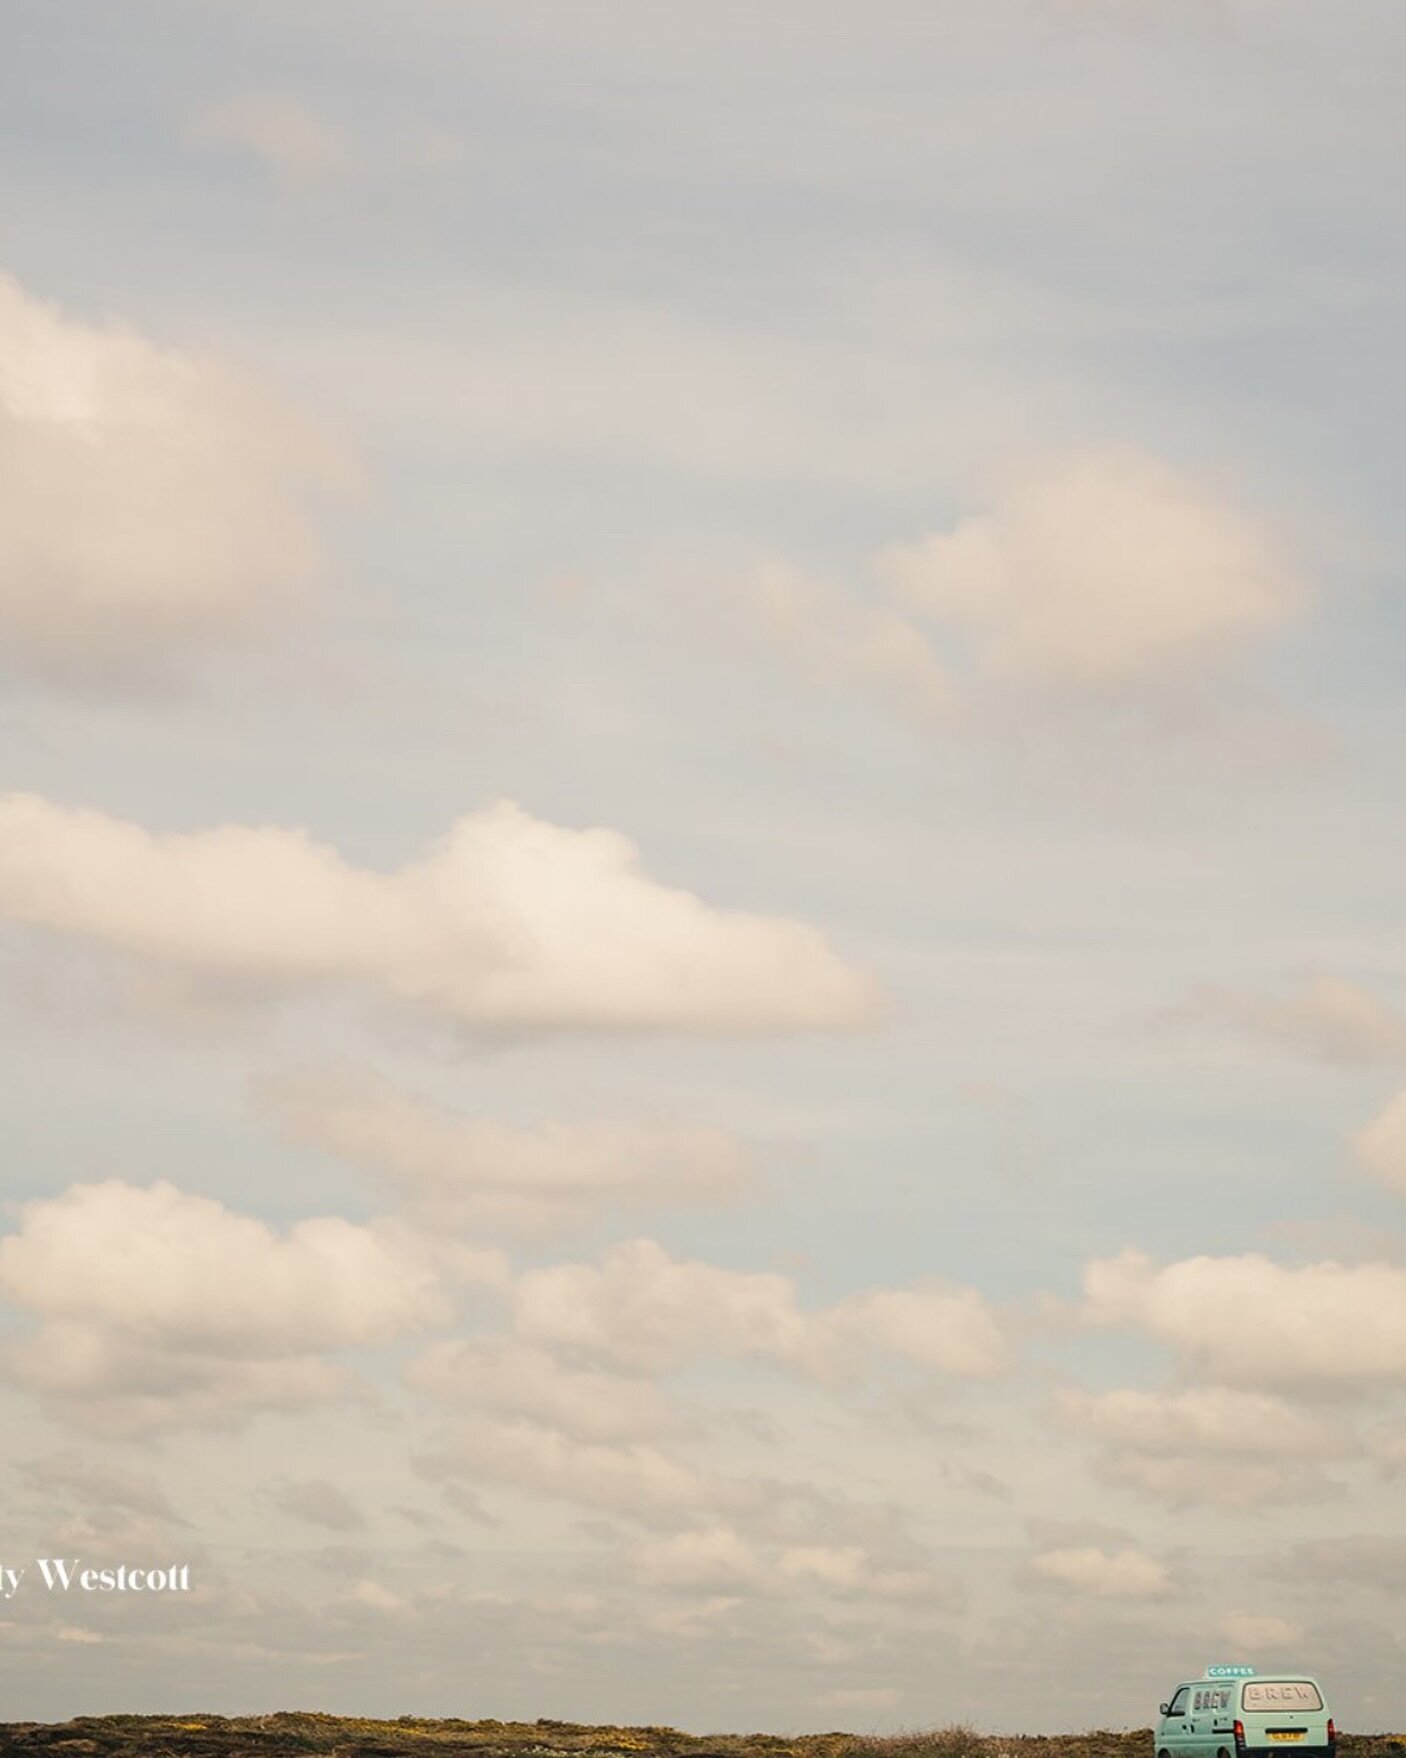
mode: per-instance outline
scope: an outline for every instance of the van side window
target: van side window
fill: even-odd
[[[1178,1690],[1168,1706],[1168,1715],[1185,1715],[1191,1688],[1184,1685]]]

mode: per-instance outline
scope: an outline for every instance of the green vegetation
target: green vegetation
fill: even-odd
[[[873,1736],[837,1732],[792,1737],[762,1734],[693,1736],[668,1727],[597,1727],[550,1720],[530,1723],[423,1719],[371,1720],[302,1712],[228,1718],[216,1715],[83,1717],[69,1722],[0,1724],[0,1756],[52,1754],[53,1758],[298,1758],[305,1753],[333,1758],[529,1758],[619,1758],[638,1754],[650,1758],[1151,1758],[1151,1729],[1052,1735],[983,1735],[967,1724]],[[1339,1758],[1406,1758],[1406,1736],[1344,1734]]]

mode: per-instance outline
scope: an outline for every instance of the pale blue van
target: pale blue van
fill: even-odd
[[[1324,1693],[1316,1680],[1307,1674],[1282,1672],[1260,1674],[1247,1666],[1210,1666],[1203,1677],[1178,1685],[1167,1703],[1161,1704],[1161,1718],[1154,1734],[1154,1758],[1267,1758],[1267,1754],[1301,1754],[1315,1758],[1334,1758],[1338,1735]]]

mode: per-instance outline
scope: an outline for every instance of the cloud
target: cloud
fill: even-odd
[[[1062,1394],[1057,1405],[1058,1419],[1066,1429],[1118,1446],[1161,1455],[1175,1453],[1333,1458],[1344,1452],[1340,1424],[1303,1412],[1278,1396],[1213,1385],[1176,1393],[1120,1389],[1097,1395],[1074,1391]]]
[[[736,1193],[747,1166],[742,1144],[724,1131],[700,1127],[606,1121],[546,1122],[532,1129],[516,1128],[434,1106],[368,1074],[299,1077],[268,1084],[263,1091],[294,1139],[390,1175],[418,1211],[462,1226],[530,1233],[576,1226],[601,1210],[716,1201]]]
[[[669,1404],[657,1386],[640,1379],[565,1364],[546,1351],[505,1337],[460,1339],[437,1344],[406,1368],[407,1382],[441,1404],[473,1414],[532,1421],[578,1441],[617,1444],[678,1434],[690,1426]]]
[[[1321,974],[1288,996],[1276,997],[1216,989],[1203,989],[1193,996],[1183,1012],[1200,1019],[1215,1019],[1314,1060],[1348,1067],[1406,1062],[1406,1019],[1362,986],[1341,978]]]
[[[872,556],[865,580],[838,587],[777,560],[757,567],[708,601],[732,607],[732,620],[766,639],[796,664],[867,693],[893,714],[929,730],[1000,726],[1004,716],[1084,703],[1173,730],[1209,729],[1256,761],[1319,751],[1319,734],[1272,709],[1248,713],[1206,693],[1206,679],[1293,619],[1306,596],[1272,535],[1215,490],[1132,448],[1104,447],[1053,453],[1011,476],[990,510],[909,542],[893,543]]]
[[[1320,1261],[1330,1259],[1340,1264],[1363,1262],[1385,1262],[1406,1263],[1406,1235],[1365,1219],[1321,1213],[1300,1218],[1266,1222],[1259,1230],[1265,1249],[1281,1244],[1290,1258],[1301,1261],[1312,1257]]]
[[[0,275],[0,471],[7,483],[0,525],[0,633],[10,666],[56,681],[128,684],[161,679],[184,651],[239,639],[286,616],[321,578],[325,563],[311,513],[317,496],[347,481],[347,461],[331,439],[232,366],[212,356],[161,348],[115,321],[96,326],[72,319]]]
[[[57,1517],[52,1506],[45,1508],[39,1525],[51,1554],[77,1555],[94,1564],[118,1562],[138,1556],[180,1557],[202,1571],[205,1558],[204,1548],[184,1530],[176,1532],[170,1521],[157,1517],[104,1508],[73,1512]]]
[[[1232,1508],[1321,1500],[1341,1491],[1316,1462],[1345,1457],[1351,1449],[1340,1424],[1305,1412],[1271,1394],[1212,1385],[1175,1393],[1121,1389],[1097,1395],[1071,1390],[1058,1396],[1052,1415],[1061,1429],[1101,1446],[1093,1469],[1101,1482],[1138,1491],[1174,1506],[1211,1505]]]
[[[833,588],[793,567],[772,563],[761,567],[739,585],[740,608],[763,635],[823,676],[837,678],[869,691],[917,721],[931,724],[955,704],[954,684],[928,633],[902,610]]]
[[[45,1536],[45,1545],[62,1554],[79,1554],[94,1563],[127,1560],[135,1556],[179,1556],[198,1563],[204,1549],[191,1535],[191,1523],[177,1514],[161,1487],[150,1474],[131,1471],[105,1458],[58,1451],[17,1463],[13,1470],[23,1493],[9,1498],[12,1514]]]
[[[896,1505],[849,1500],[809,1481],[732,1473],[706,1463],[711,1437],[702,1424],[679,1420],[665,1406],[622,1398],[623,1386],[604,1383],[605,1414],[591,1414],[586,1401],[594,1377],[568,1369],[551,1372],[510,1350],[496,1363],[490,1346],[489,1367],[503,1370],[483,1377],[475,1361],[462,1379],[458,1350],[438,1348],[410,1379],[440,1401],[465,1413],[412,1461],[417,1471],[456,1502],[465,1486],[587,1510],[662,1536],[632,1551],[631,1579],[694,1588],[725,1581],[729,1590],[792,1594],[806,1589],[895,1599],[919,1597],[949,1607],[958,1601],[960,1584],[934,1575]],[[524,1366],[527,1390],[515,1399],[507,1388],[507,1367]],[[684,1436],[684,1446],[660,1445],[660,1440]]]
[[[821,1694],[816,1701],[828,1708],[842,1711],[855,1710],[881,1710],[895,1707],[903,1696],[899,1690],[888,1687],[855,1687],[834,1689]]]
[[[775,1272],[739,1272],[700,1262],[675,1260],[656,1243],[642,1238],[613,1247],[600,1265],[566,1264],[525,1272],[513,1287],[513,1323],[518,1336],[548,1349],[573,1351],[631,1373],[659,1373],[705,1355],[761,1358],[804,1374],[830,1378],[853,1370],[866,1349],[876,1349],[956,1376],[980,1378],[999,1374],[1009,1365],[1006,1341],[993,1312],[974,1290],[927,1287],[869,1292],[811,1314],[799,1307],[793,1282]]]
[[[567,830],[535,819],[507,801],[464,818],[418,864],[389,873],[353,867],[299,830],[233,825],[183,834],[157,834],[96,812],[67,810],[33,795],[0,798],[0,915],[92,940],[209,981],[290,989],[354,981],[474,1027],[644,1029],[739,1033],[858,1027],[871,1019],[877,1000],[872,982],[838,958],[815,929],[787,919],[712,909],[690,892],[657,884],[641,870],[636,846],[609,829]]]
[[[660,1358],[635,1355],[623,1373],[584,1365],[570,1348],[561,1355],[506,1337],[462,1339],[435,1345],[405,1370],[410,1384],[459,1416],[415,1462],[420,1474],[454,1492],[462,1485],[554,1501],[665,1535],[639,1544],[631,1554],[630,1577],[641,1585],[791,1596],[819,1593],[886,1600],[915,1599],[950,1608],[961,1594],[957,1583],[934,1574],[895,1505],[851,1501],[811,1482],[727,1472],[706,1462],[715,1428],[668,1402],[660,1386],[641,1375],[665,1366]]]
[[[285,93],[249,90],[193,114],[187,126],[187,138],[195,145],[217,148],[235,147],[253,155],[271,172],[294,183],[311,183],[348,172],[356,163],[356,151],[350,136],[306,103]]]
[[[409,1602],[401,1596],[394,1593],[381,1582],[367,1577],[353,1584],[342,1597],[342,1602],[352,1607],[366,1609],[382,1615],[401,1616],[414,1609]]]
[[[1406,1567],[1406,1540],[1379,1533],[1365,1534],[1336,1534],[1330,1538],[1303,1541],[1275,1557],[1270,1565],[1272,1573],[1279,1578],[1311,1589],[1326,1581],[1352,1588],[1370,1588],[1397,1595]]]
[[[184,134],[189,144],[206,149],[235,151],[251,156],[275,179],[289,188],[309,189],[354,178],[453,171],[465,161],[465,139],[454,130],[418,122],[373,140],[338,124],[303,99],[284,91],[248,90],[197,111],[188,118]]]
[[[1377,1116],[1352,1137],[1352,1146],[1359,1164],[1369,1173],[1391,1188],[1406,1192],[1406,1089],[1397,1094]]]
[[[921,1568],[895,1569],[874,1558],[864,1545],[764,1545],[753,1541],[728,1524],[714,1524],[644,1541],[634,1548],[630,1561],[633,1577],[643,1586],[739,1594],[864,1596],[893,1600],[934,1598],[948,1605],[952,1586]]]
[[[1017,478],[992,512],[960,521],[952,530],[891,548],[880,558],[880,571],[906,604],[960,641],[976,676],[1093,687],[1135,682],[1206,661],[1289,619],[1300,591],[1266,533],[1216,495],[1176,473],[1161,461],[1131,449],[1084,450],[1051,458]]]
[[[25,1204],[19,1231],[0,1241],[0,1292],[19,1307],[57,1321],[114,1324],[136,1339],[223,1352],[278,1356],[306,1348],[343,1347],[376,1342],[447,1319],[450,1313],[436,1269],[416,1241],[390,1230],[327,1217],[296,1222],[282,1238],[268,1224],[160,1181],[144,1189],[115,1180],[72,1187],[61,1196]]]
[[[335,1216],[303,1220],[281,1235],[265,1223],[160,1181],[145,1189],[111,1179],[23,1205],[18,1231],[0,1241],[0,1295],[39,1324],[37,1330],[6,1343],[3,1360],[11,1380],[33,1391],[58,1416],[94,1430],[133,1434],[166,1426],[230,1425],[257,1408],[294,1410],[346,1394],[346,1377],[321,1358],[323,1352],[379,1343],[445,1322],[454,1312],[448,1286],[454,1277],[493,1277],[499,1266],[488,1256],[445,1249],[385,1222],[359,1226]]]
[[[850,1298],[829,1311],[820,1321],[842,1348],[851,1339],[942,1372],[964,1377],[988,1377],[1004,1372],[1009,1363],[1008,1345],[994,1312],[974,1289],[916,1288],[879,1290]]]
[[[1374,1461],[1385,1476],[1392,1477],[1406,1469],[1406,1425],[1398,1423],[1384,1423],[1370,1431],[1367,1437],[1367,1449],[1369,1457]]]
[[[764,1584],[765,1572],[757,1548],[730,1526],[715,1525],[649,1540],[637,1546],[632,1557],[633,1574],[642,1585],[668,1588],[707,1589],[724,1592],[755,1591]]]
[[[440,1341],[406,1367],[406,1382],[459,1417],[417,1462],[425,1477],[558,1500],[658,1530],[733,1528],[766,1547],[765,1592],[792,1591],[797,1582],[824,1577],[825,1591],[868,1591],[887,1597],[942,1592],[895,1524],[893,1509],[870,1510],[840,1503],[812,1485],[727,1475],[697,1462],[706,1426],[672,1404],[657,1378],[705,1359],[762,1360],[802,1376],[837,1382],[863,1365],[867,1352],[880,1349],[923,1366],[983,1377],[1006,1366],[1004,1337],[984,1304],[971,1290],[881,1290],[807,1314],[788,1277],[673,1258],[653,1240],[635,1240],[609,1249],[598,1264],[568,1263],[526,1269],[509,1291],[511,1334]],[[650,1552],[649,1571],[681,1570],[696,1541],[681,1540],[677,1548]]]
[[[1063,1518],[1057,1519],[1036,1515],[1027,1518],[1024,1523],[1032,1545],[1042,1551],[1067,1549],[1092,1545],[1103,1548],[1131,1543],[1132,1536],[1127,1529],[1095,1520]]]
[[[279,1510],[301,1521],[338,1532],[349,1532],[365,1526],[365,1517],[340,1488],[326,1479],[282,1480],[270,1486],[267,1493],[269,1501]]]
[[[726,1482],[646,1441],[608,1442],[579,1439],[535,1421],[481,1416],[454,1428],[441,1444],[415,1461],[427,1479],[467,1478],[599,1510],[646,1525],[673,1526],[683,1516],[705,1514],[729,1498]]]
[[[805,1359],[810,1333],[790,1279],[772,1272],[739,1272],[704,1263],[675,1260],[656,1242],[640,1239],[612,1247],[599,1266],[576,1262],[527,1271],[517,1280],[513,1293],[513,1323],[518,1336],[546,1348],[572,1351],[632,1373],[656,1374],[707,1354],[755,1356],[799,1364]]]
[[[781,1581],[807,1592],[824,1591],[892,1599],[950,1599],[951,1583],[940,1583],[927,1569],[893,1569],[877,1565],[862,1545],[833,1546],[811,1544],[782,1548],[776,1562]]]
[[[1100,1482],[1121,1489],[1131,1489],[1175,1508],[1203,1506],[1237,1510],[1320,1502],[1344,1495],[1344,1487],[1315,1464],[1289,1459],[1274,1460],[1236,1455],[1171,1453],[1160,1456],[1131,1449],[1111,1449],[1095,1461],[1094,1474]]]
[[[1036,1554],[1027,1565],[1029,1578],[1038,1583],[1058,1585],[1095,1598],[1124,1599],[1160,1598],[1171,1592],[1172,1582],[1164,1563],[1131,1546],[1114,1551],[1090,1545],[1054,1549]]]
[[[1282,1266],[1259,1254],[1216,1258],[1202,1255],[1158,1269],[1146,1255],[1130,1249],[1116,1258],[1093,1261],[1084,1272],[1085,1318],[1096,1325],[1130,1325],[1177,1349],[1193,1372],[1207,1374],[1223,1385],[1306,1394],[1375,1387],[1406,1379],[1406,1270],[1384,1264]]]
[[[103,1516],[123,1512],[183,1525],[164,1491],[150,1474],[131,1472],[118,1465],[74,1453],[60,1452],[16,1463],[15,1473],[31,1487],[72,1499]]]
[[[95,1435],[126,1439],[169,1429],[233,1429],[260,1411],[293,1414],[348,1398],[357,1390],[349,1374],[315,1355],[295,1355],[269,1360],[234,1359],[137,1344],[102,1334],[96,1327],[52,1323],[7,1346],[0,1355],[0,1366],[11,1383],[33,1393],[54,1420]]]
[[[1258,1613],[1235,1612],[1224,1617],[1218,1626],[1219,1632],[1237,1652],[1262,1654],[1266,1651],[1288,1657],[1300,1649],[1307,1635],[1302,1626],[1277,1616]]]

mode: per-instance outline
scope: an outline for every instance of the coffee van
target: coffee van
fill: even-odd
[[[1243,1665],[1209,1667],[1203,1677],[1178,1685],[1167,1702],[1161,1704],[1161,1719],[1154,1733],[1154,1758],[1263,1758],[1271,1752],[1311,1755],[1315,1758],[1334,1758],[1337,1731],[1319,1682],[1305,1674],[1282,1672],[1262,1675]]]

